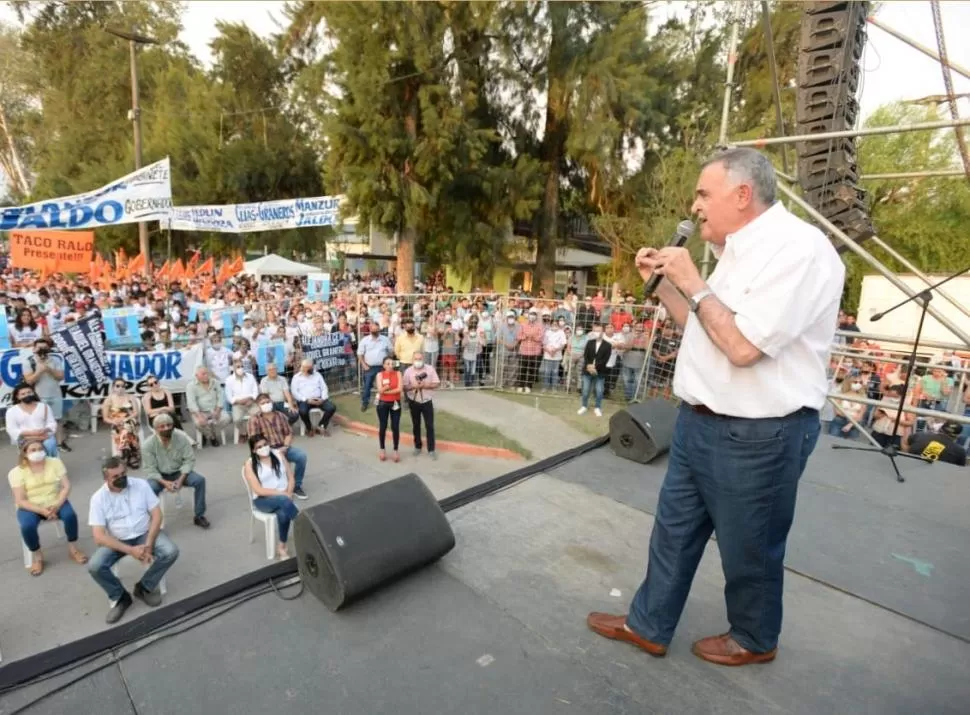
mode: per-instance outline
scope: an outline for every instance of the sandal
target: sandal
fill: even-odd
[[[31,566],[29,568],[29,572],[31,576],[38,576],[42,574],[44,570],[44,561],[42,557],[38,555],[33,557]]]
[[[396,450],[392,455],[392,461],[396,463],[400,462],[400,456],[399,454]]]
[[[386,461],[386,454],[383,450],[379,452],[379,460],[382,462]]]
[[[82,552],[78,549],[69,549],[69,554],[72,560],[74,560],[76,564],[83,565],[88,562],[88,557]]]

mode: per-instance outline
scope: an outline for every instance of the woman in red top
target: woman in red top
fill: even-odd
[[[400,418],[401,413],[400,404],[402,392],[401,374],[394,367],[394,362],[392,358],[386,357],[383,362],[383,371],[377,375],[376,381],[378,396],[377,413],[379,421],[379,429],[378,433],[380,449],[379,458],[382,462],[386,460],[385,446],[386,430],[390,419],[393,443],[393,451],[392,458],[393,462],[399,462]]]

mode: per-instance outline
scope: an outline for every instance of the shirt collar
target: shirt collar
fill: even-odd
[[[734,257],[739,257],[747,250],[757,244],[758,237],[767,234],[763,229],[772,222],[779,220],[787,211],[781,201],[776,201],[771,207],[733,233],[727,235],[724,246],[714,246],[713,251],[718,260],[729,248]]]

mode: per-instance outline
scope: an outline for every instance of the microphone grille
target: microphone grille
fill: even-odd
[[[684,220],[677,225],[676,234],[685,238],[689,238],[694,233],[695,227],[694,223],[689,220]]]

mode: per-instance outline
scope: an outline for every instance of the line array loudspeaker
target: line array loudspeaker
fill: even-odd
[[[798,134],[819,134],[852,129],[859,116],[859,104],[856,97],[861,80],[861,61],[866,39],[866,20],[869,2],[804,2],[800,33],[800,48],[797,71],[796,130]],[[807,201],[826,218],[854,240],[860,241],[872,235],[873,231],[867,212],[866,195],[857,185],[859,175],[855,140],[851,138],[806,140],[796,144],[798,159],[798,179]]]

